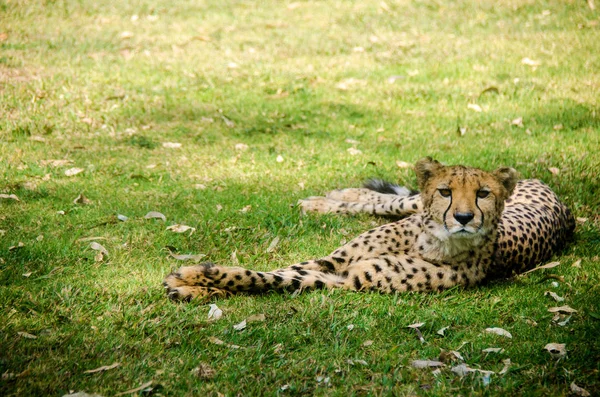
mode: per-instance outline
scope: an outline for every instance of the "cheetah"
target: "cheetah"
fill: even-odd
[[[470,287],[481,283],[485,280],[522,272],[549,258],[568,241],[574,232],[575,223],[570,211],[547,186],[537,180],[520,180],[516,169],[504,167],[491,172],[464,166],[446,166],[428,157],[416,162],[415,169],[420,193],[412,195],[406,190],[394,194],[378,193],[368,189],[349,189],[332,192],[326,197],[313,197],[299,202],[304,211],[349,213],[364,212],[405,217],[397,221],[367,231],[325,257],[299,263],[273,271],[261,272],[239,267],[218,266],[211,263],[182,267],[167,276],[163,283],[171,300],[186,300],[200,297],[227,296],[238,293],[261,293],[269,291],[296,291],[339,288],[357,291],[378,291],[382,293],[393,293],[407,291],[438,291],[456,286]]]

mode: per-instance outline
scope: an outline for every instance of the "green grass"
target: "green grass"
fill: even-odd
[[[600,180],[600,17],[585,1],[238,1],[124,2],[0,0],[0,193],[16,195],[20,200],[0,199],[0,395],[63,395],[73,390],[110,396],[152,381],[152,392],[163,395],[516,395],[568,395],[571,381],[594,394],[600,394],[600,266]],[[490,169],[509,164],[529,178],[541,178],[557,192],[580,219],[575,242],[556,258],[562,266],[475,289],[391,296],[334,291],[290,295],[240,296],[216,302],[225,316],[209,323],[207,303],[176,304],[167,300],[161,285],[162,277],[181,264],[168,256],[167,245],[179,253],[206,254],[208,260],[231,265],[233,251],[242,265],[267,270],[329,253],[343,241],[383,221],[366,217],[302,216],[291,205],[299,199],[340,187],[358,186],[366,177],[379,176],[415,187],[412,172],[396,167],[396,160],[411,162],[427,155],[452,164],[461,163]],[[470,367],[500,372],[507,357],[513,362],[508,374],[492,376],[489,385],[477,374],[460,378],[445,367],[438,376],[409,364],[416,359],[437,359],[441,352],[458,349]],[[577,311],[566,326],[557,326],[546,308],[558,305],[543,293],[552,289]],[[542,348],[551,342],[566,343],[568,357],[556,361]],[[231,327],[251,315],[265,313],[266,319],[237,332]],[[92,239],[105,246],[110,255],[99,263],[89,246]],[[195,227],[195,233],[176,234],[164,229],[175,222]],[[512,340],[483,332],[488,327],[503,327],[513,334]],[[214,370],[214,377],[202,377],[192,371],[204,362]],[[407,325],[423,321],[424,345]],[[142,219],[148,211],[162,211],[168,222]],[[90,375],[86,371],[117,362],[121,366]],[[42,160],[67,159],[73,163],[55,168]],[[239,350],[209,342],[211,337],[243,347]],[[72,203],[81,192],[92,201],[87,205]],[[503,354],[481,353],[486,347],[503,347]],[[84,172],[68,178],[64,170],[80,167]],[[266,252],[275,236],[281,241],[274,251]],[[564,278],[555,288],[549,274]],[[181,143],[181,148],[165,148],[164,142]],[[359,148],[363,154],[350,156],[349,147]],[[524,57],[540,63],[537,67],[523,63]],[[480,105],[482,113],[468,108],[470,103]],[[130,217],[125,223],[116,219],[118,213]],[[235,150],[238,143],[249,145],[246,151]],[[435,332],[449,325],[444,337]],[[581,258],[581,269],[570,265]]]

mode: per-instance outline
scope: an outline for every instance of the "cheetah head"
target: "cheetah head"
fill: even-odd
[[[460,166],[445,166],[428,157],[417,162],[415,168],[423,202],[425,215],[424,219],[426,232],[431,234],[442,241],[472,239],[478,240],[496,230],[498,222],[504,207],[504,202],[512,193],[518,179],[518,172],[512,168],[504,167],[490,173],[479,169]]]

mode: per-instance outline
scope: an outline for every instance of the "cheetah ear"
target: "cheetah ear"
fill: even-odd
[[[441,169],[443,168],[443,165],[430,157],[426,157],[416,162],[415,167],[415,171],[417,178],[419,187],[421,191],[425,191],[425,186],[428,180],[433,176]]]
[[[516,184],[520,178],[519,173],[515,169],[508,167],[501,167],[493,172],[494,175],[506,190],[506,195],[505,199],[509,197],[512,194]]]

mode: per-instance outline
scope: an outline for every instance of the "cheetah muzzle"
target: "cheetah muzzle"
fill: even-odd
[[[299,203],[304,212],[340,213],[365,212],[404,218],[365,232],[327,256],[267,272],[260,272],[239,267],[225,267],[208,263],[180,268],[166,277],[164,283],[168,296],[175,300],[189,300],[195,298],[225,297],[237,293],[261,293],[269,291],[289,291],[331,288],[340,288],[359,291],[371,290],[386,293],[406,291],[438,291],[459,285],[472,286],[490,278],[506,276],[524,271],[549,258],[572,236],[575,223],[569,210],[546,185],[537,180],[519,180],[517,172],[511,168],[500,168],[492,172],[463,166],[445,166],[429,157],[416,162],[415,170],[421,194],[409,195],[407,188],[381,193],[368,189],[348,189],[331,192],[325,197],[312,197]]]

